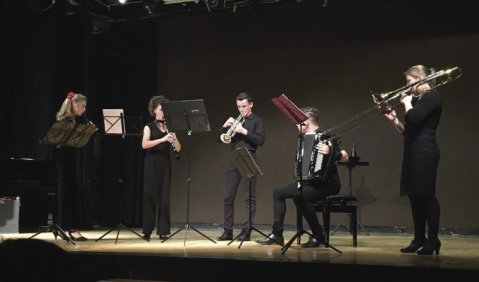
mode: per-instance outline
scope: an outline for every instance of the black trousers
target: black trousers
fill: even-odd
[[[335,193],[334,189],[330,188],[328,184],[315,186],[306,185],[302,187],[303,191],[303,197],[301,198],[297,182],[293,182],[286,185],[273,189],[273,234],[277,236],[282,236],[284,225],[284,219],[286,211],[286,199],[293,199],[297,208],[300,204],[302,207],[302,213],[309,225],[312,233],[316,235],[322,233],[322,228],[319,222],[316,212],[312,203],[313,203]]]
[[[245,218],[243,222],[243,229],[247,229],[249,226],[249,197],[251,196],[251,224],[253,223],[255,215],[256,207],[256,177],[252,177],[251,181],[246,177],[242,177],[238,169],[234,163],[229,162],[226,172],[226,184],[224,198],[224,229],[231,230],[233,229],[234,221],[234,205],[235,199],[239,186],[241,186],[244,193],[243,201],[245,206]],[[250,193],[250,181],[251,183],[251,195]]]

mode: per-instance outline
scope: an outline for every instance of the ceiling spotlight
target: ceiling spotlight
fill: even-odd
[[[128,0],[118,0],[118,3],[123,5],[127,3]]]

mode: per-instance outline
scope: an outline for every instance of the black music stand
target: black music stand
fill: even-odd
[[[259,174],[264,175],[248,150],[244,146],[236,149],[233,153],[233,161],[239,169],[242,176],[248,179],[249,187],[249,209],[248,228],[244,234],[249,234],[253,231],[258,232],[266,238],[269,236],[262,232],[253,226],[252,225],[252,212],[251,208],[252,200],[251,194],[252,184],[252,178]],[[228,246],[242,235],[243,234],[239,234],[228,243]],[[246,236],[243,236],[239,245],[237,249],[240,249],[244,241]]]
[[[173,101],[165,103],[162,103],[162,108],[164,112],[166,121],[171,132],[187,132],[187,136],[191,136],[192,132],[208,132],[211,130],[209,124],[203,99],[193,100]],[[205,238],[216,244],[216,242],[198,230],[194,227],[190,225],[189,220],[190,192],[190,185],[191,181],[190,174],[190,151],[188,148],[187,153],[187,177],[186,181],[187,185],[187,201],[186,222],[185,226],[176,231],[168,237],[160,242],[162,243],[170,239],[182,230],[186,230],[184,241],[184,247],[186,243],[188,232],[191,229],[203,236]]]
[[[290,119],[295,125],[299,125],[300,129],[299,138],[299,144],[297,153],[298,159],[298,163],[297,168],[299,171],[298,189],[300,193],[300,199],[299,203],[297,207],[297,231],[295,235],[281,248],[281,254],[283,254],[287,251],[294,241],[296,239],[298,239],[298,244],[302,235],[307,234],[315,238],[319,241],[321,240],[315,236],[311,233],[304,230],[303,225],[302,202],[303,202],[302,171],[302,147],[304,134],[302,132],[301,127],[303,126],[303,122],[307,120],[308,118],[302,110],[300,109],[290,100],[283,94],[278,97],[272,99],[273,103],[280,109],[282,113]],[[326,247],[331,248],[340,253],[341,252],[325,241]]]
[[[340,162],[337,164],[346,166],[348,169],[348,195],[352,197],[352,170],[357,166],[369,166],[369,162],[360,161],[361,157],[356,155],[357,153],[354,141],[353,140],[352,145],[351,154],[348,161],[344,163]],[[353,223],[351,221],[351,215],[347,214],[335,228],[331,233],[332,236],[342,225],[348,232],[352,232],[351,227]],[[365,227],[361,223],[359,219],[357,219],[357,225],[365,232],[368,237],[369,234]],[[348,220],[349,224],[349,228],[345,227],[343,224],[346,219]]]
[[[142,135],[139,125],[143,124],[142,120],[142,116],[124,116],[123,109],[103,109],[103,114],[105,130],[105,135],[121,135],[123,139],[127,136],[131,136]],[[134,230],[123,223],[123,200],[120,196],[119,203],[119,223],[115,226],[111,228],[97,239],[94,241],[97,242],[113,231],[117,230],[115,241],[116,245],[119,237],[119,235],[121,230],[126,229],[133,233],[144,240],[148,242],[148,239],[144,238],[138,233]]]
[[[46,136],[40,140],[40,144],[52,145],[58,148],[63,147],[73,147],[80,148],[86,145],[93,133],[97,131],[97,127],[90,123],[82,124],[63,120],[55,122],[47,132]],[[44,232],[52,232],[56,237],[58,235],[69,243],[75,244],[61,227],[54,223],[42,229],[30,237],[28,238],[31,239]]]

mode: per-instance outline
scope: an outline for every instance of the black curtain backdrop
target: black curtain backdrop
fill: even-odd
[[[209,119],[213,132],[193,134],[177,133],[185,149],[181,161],[173,161],[174,177],[172,188],[172,222],[185,221],[187,165],[191,165],[191,222],[221,223],[224,176],[223,166],[229,155],[228,146],[216,142],[214,132],[229,117],[237,117],[234,97],[241,91],[249,92],[256,98],[253,110],[265,119],[267,142],[258,152],[259,163],[265,175],[258,180],[258,223],[270,223],[272,216],[272,189],[292,179],[296,129],[271,103],[271,98],[284,93],[300,106],[310,105],[319,106],[323,128],[329,128],[372,106],[370,92],[386,92],[404,85],[402,74],[410,65],[422,64],[442,69],[459,65],[465,73],[461,79],[440,89],[444,104],[444,111],[438,135],[442,152],[437,188],[442,210],[441,227],[477,229],[478,211],[474,201],[479,195],[475,188],[478,182],[475,160],[479,138],[474,112],[477,104],[479,32],[473,1],[442,2],[438,1],[330,1],[326,8],[321,1],[292,2],[231,11],[190,14],[112,23],[108,32],[93,35],[90,15],[66,15],[62,1],[46,12],[34,11],[26,0],[2,3],[5,22],[2,38],[5,62],[2,66],[2,101],[0,107],[1,129],[3,142],[0,158],[21,157],[52,159],[52,149],[37,143],[54,120],[54,116],[69,90],[84,93],[88,98],[87,114],[101,128],[85,149],[87,173],[85,177],[85,196],[89,211],[84,226],[112,226],[120,221],[137,227],[141,222],[142,161],[141,136],[132,134],[125,137],[104,135],[101,110],[105,108],[123,108],[127,116],[143,118],[143,123],[149,122],[146,106],[151,95],[163,94],[172,100],[205,99]],[[372,164],[368,167],[356,168],[353,173],[353,191],[359,198],[361,223],[367,226],[412,226],[407,200],[399,197],[399,179],[403,140],[383,118],[379,117],[342,137],[345,149],[349,150],[352,142],[356,143],[359,155]],[[236,223],[243,218],[242,194],[238,194]],[[343,192],[347,192],[347,169],[340,168]],[[287,223],[295,223],[294,209],[289,206]]]

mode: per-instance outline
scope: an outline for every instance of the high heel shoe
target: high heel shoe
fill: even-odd
[[[67,232],[69,233],[68,234],[71,240],[74,241],[87,241],[88,239],[81,234],[78,230],[71,230]],[[78,233],[79,237],[76,237],[71,234],[74,233]]]
[[[414,253],[419,250],[419,249],[425,245],[425,241],[421,240],[413,240],[410,244],[410,245],[404,248],[400,249],[400,252],[405,253]]]
[[[68,241],[68,237],[67,239],[64,233],[59,231],[60,230],[55,229],[54,231],[53,229],[53,234],[56,241],[57,237],[60,237],[61,239],[66,240]]]
[[[416,253],[419,255],[431,255],[435,252],[436,255],[439,255],[439,253],[441,246],[441,242],[438,240],[430,242],[427,242],[425,246]]]

